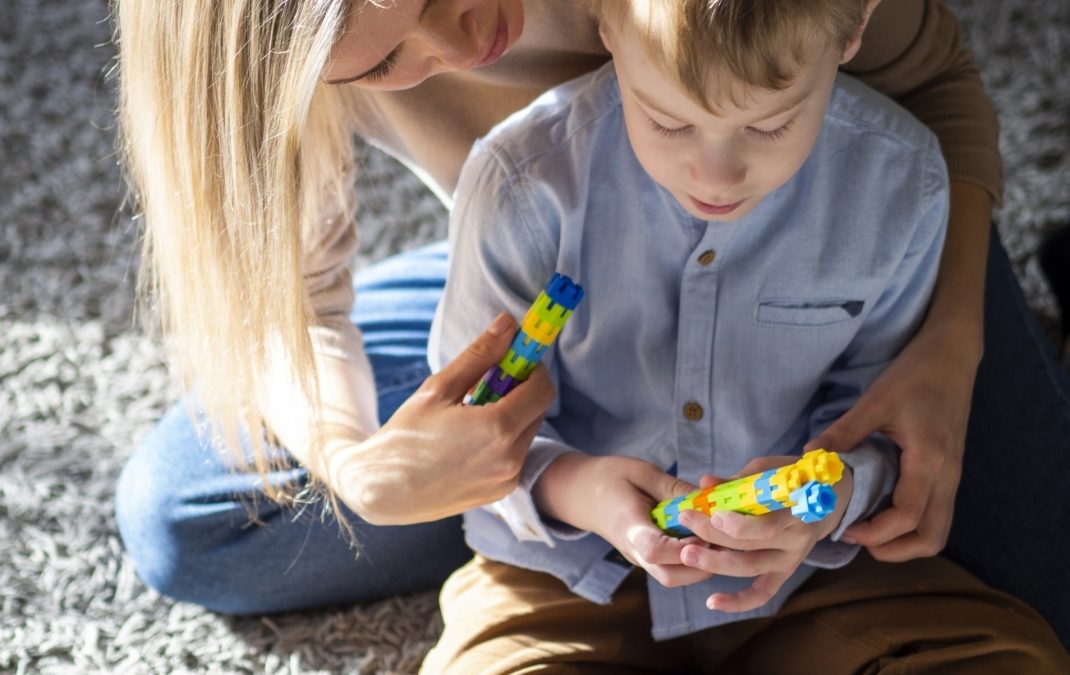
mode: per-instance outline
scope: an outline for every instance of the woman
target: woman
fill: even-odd
[[[412,166],[441,196],[450,194],[473,139],[549,87],[595,68],[607,58],[592,20],[574,2],[555,0],[419,0],[369,1],[187,0],[162,6],[154,0],[118,0],[121,99],[126,165],[146,223],[146,278],[172,345],[176,366],[196,396],[173,410],[131,459],[119,484],[118,511],[121,533],[143,579],[166,594],[222,611],[255,614],[432,588],[467,557],[455,514],[506,495],[516,483],[521,457],[554,393],[539,373],[495,407],[463,408],[459,398],[507,348],[514,324],[502,318],[445,370],[425,380],[426,331],[442,280],[442,247],[400,256],[357,277],[353,327],[348,318],[354,295],[346,265],[354,250],[351,137],[354,131]],[[887,0],[877,9],[859,55],[845,69],[902,102],[939,134],[952,178],[951,222],[940,277],[927,321],[909,346],[854,409],[810,445],[843,450],[874,429],[885,432],[903,446],[902,475],[892,507],[850,532],[880,560],[900,560],[937,553],[948,539],[965,446],[970,448],[949,551],[990,582],[1035,604],[1058,629],[1063,612],[1041,574],[1019,579],[1016,557],[980,558],[992,520],[991,494],[1017,496],[1069,435],[1065,378],[1055,381],[998,241],[989,250],[990,208],[1001,189],[995,118],[952,14],[939,0]],[[313,482],[321,483],[352,527],[363,555],[355,558],[335,521],[299,518],[301,495]],[[1027,546],[1031,511],[1011,504],[1000,510],[1010,539]],[[1027,429],[1016,428],[1018,411],[1047,405],[1046,417]],[[1048,494],[1042,507],[1065,515],[1067,498]],[[1000,444],[1010,435],[1022,449],[1012,455]],[[245,528],[249,509],[266,527]],[[986,466],[992,461],[1012,462],[998,473]],[[966,431],[979,363],[973,420]],[[228,460],[214,459],[223,447],[235,449]],[[996,369],[1014,363],[1013,381]],[[1062,567],[1054,552],[1040,565]]]

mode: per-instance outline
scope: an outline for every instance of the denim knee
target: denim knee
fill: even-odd
[[[117,484],[115,509],[120,536],[140,578],[146,585],[169,597],[229,613],[246,613],[260,609],[255,598],[255,582],[251,588],[241,565],[228,552],[254,519],[268,516],[280,508],[256,492],[257,476],[229,470],[189,419],[187,406],[181,403],[173,407],[127,461]]]
[[[116,490],[115,510],[119,532],[127,552],[132,560],[138,575],[145,584],[165,595],[174,596],[175,565],[179,562],[175,552],[177,542],[173,540],[167,524],[172,520],[165,514],[170,508],[173,496],[166,493],[167,485],[158,485],[143,446],[136,450],[127,462],[120,475]]]

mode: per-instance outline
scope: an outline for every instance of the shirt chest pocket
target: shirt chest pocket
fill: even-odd
[[[823,327],[830,327],[851,322],[859,317],[865,307],[865,300],[850,298],[825,298],[770,297],[759,300],[756,314],[757,324],[788,328],[815,329]]]

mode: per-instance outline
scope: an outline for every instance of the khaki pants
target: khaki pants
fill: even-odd
[[[661,643],[651,639],[645,574],[638,570],[629,576],[608,606],[596,605],[574,595],[556,578],[477,557],[452,575],[443,588],[440,602],[446,628],[437,646],[430,652],[421,672],[430,675],[487,675],[501,673],[743,673],[801,675],[851,673],[994,673],[1012,675],[1070,674],[1070,658],[1042,618],[1021,601],[990,588],[953,563],[938,557],[895,564],[879,563],[863,552],[844,569],[818,571],[791,597],[776,617],[734,623]]]

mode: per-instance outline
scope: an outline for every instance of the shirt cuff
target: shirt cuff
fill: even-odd
[[[560,442],[542,437],[537,437],[530,448],[520,475],[518,486],[506,497],[484,507],[503,520],[519,541],[539,541],[551,547],[555,546],[555,538],[566,540],[579,539],[589,533],[552,519],[543,519],[536,506],[532,494],[532,489],[547,467],[562,455],[576,450]]]
[[[852,451],[838,454],[840,458],[853,474],[853,491],[839,526],[826,538],[817,543],[805,559],[805,563],[814,567],[829,569],[838,568],[850,563],[862,546],[840,542],[843,532],[856,522],[868,518],[884,507],[895,486],[898,475],[899,448],[881,435],[872,435]]]

